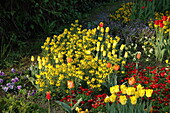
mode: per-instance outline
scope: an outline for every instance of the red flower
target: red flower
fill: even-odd
[[[167,20],[167,16],[162,16],[162,20],[165,21]]]
[[[46,92],[46,99],[50,100],[51,98],[50,92]]]
[[[162,27],[163,29],[164,24],[163,23],[159,23],[161,29]]]
[[[104,26],[104,23],[102,22],[100,22],[99,26],[102,27]]]
[[[113,65],[109,62],[109,64],[108,62],[106,66],[109,68]]]
[[[147,7],[143,6],[142,5],[142,9],[145,9]]]

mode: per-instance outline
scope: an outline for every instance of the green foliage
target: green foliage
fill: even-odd
[[[28,97],[26,100],[26,90],[20,90],[20,93],[17,95],[15,95],[7,94],[6,97],[0,98],[1,112],[6,113],[6,112],[15,113],[28,113],[32,112],[33,113],[37,113],[42,112],[40,113],[45,113],[47,112],[46,109],[41,108],[39,105],[31,101],[31,97],[30,100]]]
[[[169,8],[170,2],[169,0],[135,0],[133,1],[134,3],[132,7],[132,13],[131,18],[132,20],[137,19],[139,19],[146,20],[150,18],[154,18],[154,13],[157,12],[164,12],[170,10]]]
[[[82,13],[86,12],[90,10],[95,6],[93,5],[102,1],[92,0],[70,0],[72,1],[66,0],[59,1],[51,0],[52,1],[46,0],[26,0],[28,1],[20,0],[16,0],[15,2],[13,1],[5,1],[1,2],[0,7],[0,42],[2,42],[0,46],[0,53],[2,53],[0,56],[0,67],[12,67],[14,61],[21,59],[24,55],[25,56],[36,53],[33,51],[37,50],[40,54],[40,50],[37,49],[41,46],[34,46],[36,45],[36,41],[44,40],[43,36],[44,37],[54,34],[57,34],[61,32],[61,29],[66,28],[68,24],[74,20],[82,17]],[[31,46],[29,45],[34,45],[32,49],[27,49]]]

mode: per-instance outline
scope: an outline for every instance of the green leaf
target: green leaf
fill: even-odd
[[[72,113],[71,107],[63,102],[59,101],[54,101],[63,107],[68,113]]]

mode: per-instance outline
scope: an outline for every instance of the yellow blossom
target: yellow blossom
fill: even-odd
[[[137,103],[137,99],[136,96],[132,96],[130,97],[131,103],[132,105],[133,103],[133,105]]]
[[[121,96],[120,95],[119,100],[122,105],[125,105],[127,101],[127,99],[125,95]]]
[[[151,97],[152,93],[153,93],[153,89],[146,89],[146,95],[147,97]]]

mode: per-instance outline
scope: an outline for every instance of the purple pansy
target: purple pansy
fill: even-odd
[[[20,85],[16,87],[18,88],[19,91],[22,87],[21,85]]]
[[[0,79],[0,83],[3,83],[3,79]]]
[[[5,73],[1,71],[0,72],[0,76],[5,76]]]
[[[13,67],[11,70],[12,73],[15,73],[16,71]]]
[[[8,91],[8,87],[4,87],[2,88],[6,93]]]

